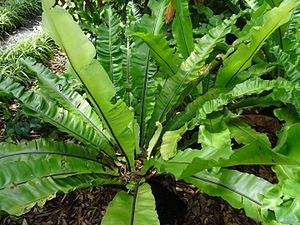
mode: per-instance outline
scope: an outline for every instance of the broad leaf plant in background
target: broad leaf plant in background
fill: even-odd
[[[300,129],[299,41],[300,9],[298,0],[268,1],[244,0],[244,7],[240,7],[236,1],[230,1],[235,7],[236,13],[217,18],[212,10],[206,12],[208,17],[220,19],[202,26],[193,24],[190,15],[189,1],[185,0],[149,0],[149,13],[141,14],[134,2],[127,2],[125,17],[121,17],[109,3],[101,7],[100,24],[89,24],[93,38],[91,42],[66,10],[56,5],[54,0],[43,0],[43,28],[68,55],[67,73],[56,75],[29,57],[23,63],[37,76],[38,86],[31,89],[26,88],[7,77],[0,75],[0,95],[18,99],[27,114],[42,119],[78,140],[77,144],[44,139],[17,144],[6,142],[1,143],[0,160],[0,209],[12,215],[20,215],[35,205],[43,205],[45,201],[54,198],[57,192],[68,192],[78,188],[110,184],[124,185],[127,191],[119,192],[111,202],[102,221],[102,225],[113,224],[159,224],[155,203],[148,180],[153,174],[167,173],[194,185],[210,195],[222,197],[236,208],[243,208],[248,216],[264,224],[300,224],[300,199],[297,191],[300,186],[300,142],[298,136]],[[266,134],[258,132],[249,125],[246,112],[252,109],[270,107],[282,125],[276,128],[278,140],[273,146]],[[278,178],[278,183],[273,184],[257,176],[233,169],[236,165],[261,165],[271,165]],[[80,92],[73,88],[72,77],[82,84]],[[232,44],[225,41],[230,34],[236,37]],[[245,26],[238,25],[240,20],[245,20]],[[198,6],[198,11],[205,9]]]

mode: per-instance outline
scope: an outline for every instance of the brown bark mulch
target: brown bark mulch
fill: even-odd
[[[29,212],[18,218],[4,216],[0,216],[0,225],[22,225],[26,224],[31,225],[99,225],[109,203],[118,191],[122,190],[122,188],[115,186],[104,186],[77,190],[67,194],[58,194],[57,197],[47,202],[44,207],[35,207]],[[258,223],[245,216],[243,210],[234,209],[226,202],[220,198],[216,197],[211,197],[201,192],[196,188],[183,182],[177,182],[178,196],[186,205],[187,209],[185,215],[181,219],[184,223],[178,223],[178,220],[171,221],[174,223],[162,223],[162,225],[247,225],[260,225]]]

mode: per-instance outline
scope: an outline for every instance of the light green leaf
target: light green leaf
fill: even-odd
[[[134,42],[134,46],[131,53],[132,54],[131,65],[132,66],[130,70],[132,79],[132,93],[134,100],[132,105],[134,108],[137,115],[137,120],[140,125],[140,138],[139,143],[141,150],[145,137],[147,124],[150,118],[154,108],[154,104],[155,100],[154,94],[156,89],[156,85],[153,78],[157,70],[156,66],[154,64],[150,59],[150,51],[147,45],[140,39]]]
[[[99,62],[94,58],[96,54],[95,48],[81,30],[79,26],[67,12],[62,8],[58,6],[51,8],[49,1],[43,0],[43,27],[55,41],[66,53],[69,59],[68,68],[81,82],[84,86],[96,110],[102,118],[105,126],[108,130],[120,149],[123,153],[129,166],[133,169],[134,163],[134,159],[135,141],[133,132],[130,128],[133,124],[133,116],[130,112],[125,103],[119,100],[114,104],[110,103],[115,96],[116,92],[112,83],[107,74]]]
[[[231,135],[237,142],[237,143],[246,145],[251,143],[256,140],[269,147],[271,147],[271,144],[266,134],[256,132],[255,130],[251,128],[248,124],[241,122],[237,121],[233,121],[233,122],[228,123],[228,127],[230,130]]]
[[[173,119],[164,126],[166,130],[172,130],[177,128],[182,125],[187,121],[192,121],[192,123],[196,124],[199,122],[193,118],[198,114],[198,120],[201,119],[202,120],[206,118],[207,114],[211,113],[215,111],[221,110],[231,101],[236,98],[240,98],[246,95],[257,94],[261,93],[264,91],[285,87],[286,90],[291,90],[293,87],[293,83],[289,82],[282,79],[272,80],[264,80],[257,78],[251,79],[235,86],[231,91],[227,89],[223,89],[213,88],[209,89],[206,93],[198,97],[193,101],[187,105],[183,112],[179,113],[173,117]],[[256,72],[258,70],[250,68],[247,73],[251,74]],[[296,95],[294,99],[296,100]]]
[[[79,175],[71,176],[65,178],[45,177],[30,180],[30,181],[23,184],[19,184],[14,189],[14,186],[0,190],[0,201],[1,199],[0,209],[5,211],[12,215],[20,216],[35,205],[43,206],[47,200],[53,199],[56,195],[57,192],[62,192],[67,193],[76,189],[80,188],[84,188],[94,186],[112,184],[119,184],[119,182],[106,176],[102,177],[96,174],[87,174],[83,175]]]
[[[165,70],[167,74],[171,76],[176,74],[181,63],[181,61],[179,58],[178,54],[173,51],[175,50],[171,48],[170,49],[169,44],[165,38],[161,35],[156,35],[156,36],[150,33],[135,32],[134,35],[143,39],[143,41],[147,44],[151,51],[152,56],[161,67]]]
[[[160,172],[166,172],[174,175],[176,179],[180,179],[180,178],[182,174],[186,169],[199,154],[200,150],[188,149],[183,150],[185,151],[178,151],[176,155],[171,159],[166,161],[161,158],[157,159],[150,160],[149,164],[153,165]]]
[[[253,56],[254,56],[261,47],[266,39],[279,27],[289,21],[292,14],[292,10],[299,4],[299,0],[284,0],[279,7],[275,7],[258,18],[253,18],[253,20],[258,20],[257,25],[253,27],[249,30],[249,40],[245,41],[248,43],[241,43],[238,47],[236,51],[224,61],[223,66],[217,75],[216,84],[215,82],[216,87],[225,87],[232,86],[237,83],[235,80],[238,73],[246,69],[251,66]]]
[[[28,58],[22,62],[30,69],[30,70],[36,74],[39,83],[40,91],[47,95],[50,95],[52,99],[59,102],[65,109],[79,117],[79,119],[92,126],[97,133],[105,139],[104,142],[106,142],[106,148],[110,145],[109,149],[112,152],[114,145],[110,140],[111,139],[110,134],[104,131],[102,124],[98,116],[94,111],[88,102],[68,84],[67,80],[61,76],[57,76],[41,64],[38,64],[34,59]],[[103,147],[105,146],[103,143]]]
[[[159,95],[155,105],[154,112],[150,121],[149,133],[151,137],[154,132],[155,128],[155,124],[158,120],[161,123],[165,121],[168,113],[173,112],[172,108],[178,104],[178,100],[183,99],[182,92],[187,89],[190,88],[189,83],[196,80],[200,80],[204,74],[199,74],[199,70],[205,65],[205,61],[213,50],[217,43],[218,43],[224,38],[226,34],[230,32],[232,26],[235,22],[238,16],[233,16],[230,20],[225,20],[223,24],[212,29],[208,33],[208,34],[201,38],[199,42],[195,45],[195,49],[187,59],[181,64],[180,68],[177,73],[173,76],[169,77],[166,81]]]
[[[224,90],[218,89],[213,88],[208,90],[205,94],[198,97],[193,101],[187,105],[183,112],[179,113],[176,115],[166,124],[165,129],[168,130],[172,130],[177,129],[181,126],[187,121],[191,121],[196,115],[197,110],[206,102],[212,100],[216,98],[218,98],[219,94]]]
[[[292,159],[300,161],[300,151],[299,153],[300,140],[298,137],[300,133],[300,123],[296,123],[296,124],[290,126],[285,129],[284,130],[281,134],[279,138],[278,143],[274,150],[275,151],[279,153],[287,156]]]
[[[80,141],[97,149],[104,152],[112,157],[115,155],[113,152],[111,147],[103,136],[100,136],[92,126],[88,123],[86,123],[82,120],[77,115],[70,112],[60,107],[55,103],[49,99],[47,99],[38,93],[33,92],[29,90],[25,90],[25,88],[10,78],[6,78],[0,75],[0,95],[7,95],[12,96],[17,99],[21,102],[25,113],[39,118],[45,121],[50,123],[55,126],[62,131],[70,134]]]
[[[207,159],[205,160],[211,159],[218,160],[222,158],[225,159],[229,157],[233,152],[231,148],[231,143],[230,132],[228,128],[226,127],[225,129],[218,132],[210,132],[210,131],[206,129],[204,125],[201,125],[199,128],[198,139],[198,143],[200,143],[202,147],[198,157],[200,158]]]
[[[293,64],[293,62],[290,55],[286,52],[282,50],[279,46],[276,46],[270,49],[270,50],[276,58],[277,63],[284,69],[284,73],[286,78],[294,82],[295,82],[299,83],[300,79],[300,67],[297,65]]]
[[[291,172],[299,172],[299,166],[297,167],[287,166],[276,166],[275,172],[279,175],[279,184],[275,185],[270,191],[265,194],[263,203],[263,207],[266,211],[270,209],[274,210],[275,216],[277,221],[286,224],[300,224],[300,213],[299,215],[300,200],[298,191],[300,186],[299,177],[295,179],[294,175],[290,176],[286,176],[286,171],[288,175]],[[282,167],[282,171],[281,169],[278,170],[279,167]],[[280,173],[284,173],[283,177]],[[293,170],[289,169],[293,168]]]
[[[125,192],[119,192],[112,201],[109,205],[103,218],[101,225],[139,225],[143,224],[156,225],[160,225],[155,209],[155,202],[154,198],[152,194],[150,185],[145,183],[140,186],[140,188],[138,183],[137,186],[133,195],[133,196]]]
[[[153,78],[157,71],[157,67],[153,62],[150,57],[150,50],[146,43],[145,43],[140,39],[136,39],[132,51],[132,69],[131,67],[132,85],[133,89],[132,93],[136,100],[136,102],[133,106],[137,114],[138,122],[140,125],[140,137],[139,144],[141,149],[143,149],[146,134],[146,130],[148,125],[148,121],[151,117],[154,108],[156,85]],[[154,1],[155,0],[150,0],[148,4],[149,8],[153,11],[151,17],[147,15],[144,15],[139,23],[138,22],[134,28],[135,31],[140,31],[150,33],[156,36],[160,32],[164,22],[164,11],[167,6],[168,1],[164,0]]]
[[[186,182],[191,183],[199,188],[206,193],[213,196],[217,196],[221,197],[231,204],[234,208],[244,208],[246,215],[256,220],[260,220],[261,216],[262,194],[266,193],[273,186],[269,182],[250,174],[242,173],[238,171],[229,170],[225,169],[218,169],[220,170],[210,172],[204,171],[200,172],[189,178],[184,179]]]
[[[177,44],[179,50],[185,59],[187,59],[190,55],[194,48],[193,30],[192,26],[192,22],[189,13],[189,4],[187,0],[174,0],[174,6],[176,10],[175,15],[172,26],[172,33]]]
[[[185,164],[188,164],[182,172],[179,178],[185,178],[205,169],[209,169],[215,167],[229,167],[239,165],[256,165],[260,164],[267,165],[300,165],[300,161],[295,160],[284,155],[276,153],[272,149],[265,145],[264,145],[258,141],[253,141],[253,142],[241,148],[236,150],[228,156],[228,159],[221,158],[217,159],[208,159],[202,158],[200,153],[194,157],[192,161]],[[174,160],[173,164],[176,164]]]
[[[95,44],[97,52],[97,57],[99,61],[106,71],[110,79],[113,83],[116,89],[117,94],[116,98],[123,97],[122,93],[124,89],[122,82],[122,60],[121,39],[120,35],[121,29],[120,24],[121,22],[117,14],[113,11],[112,7],[108,5],[104,7],[102,16],[103,20],[103,24],[98,26],[96,34],[97,36]]]
[[[186,132],[187,128],[187,125],[186,125],[181,128],[177,130],[172,131],[168,131],[163,135],[162,139],[162,143],[160,148],[160,152],[163,159],[166,160],[167,160],[175,156],[177,152],[177,144],[180,139],[181,141],[182,135]]]
[[[285,121],[285,127],[290,126],[296,123],[299,123],[300,121],[300,120],[299,116],[294,108],[290,107],[286,107],[284,108],[280,108],[276,109],[273,111],[275,116],[280,120],[283,121]]]
[[[83,147],[79,145],[56,142],[51,142],[44,140],[39,140],[19,145],[7,143],[1,143],[0,162],[1,167],[0,176],[0,209],[14,215],[19,215],[23,213],[25,209],[29,209],[37,203],[41,206],[48,199],[53,198],[58,191],[68,192],[70,190],[80,187],[93,185],[93,182],[99,182],[105,184],[110,183],[114,184],[118,183],[116,178],[112,177],[116,174],[107,167],[104,161],[97,160],[98,152],[93,149]],[[69,183],[63,183],[64,181]]]
[[[157,131],[156,129],[155,133],[151,139],[149,143],[148,150],[147,148],[147,153],[148,159],[150,158],[152,151],[157,143],[161,135],[162,130],[162,126],[158,121],[156,125],[157,127]]]

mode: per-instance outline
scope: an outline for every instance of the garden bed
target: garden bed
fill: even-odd
[[[42,31],[40,26],[38,26],[34,29],[26,30],[26,32],[22,31],[14,36],[13,38],[9,39],[7,43],[6,43],[0,47],[0,73],[4,75],[12,78],[19,82],[29,85],[34,79],[33,75],[26,71],[24,66],[22,66],[21,60],[27,57],[31,57],[35,59],[39,62],[47,65],[52,57],[55,53],[57,51],[54,43],[49,37],[49,36]]]
[[[198,1],[176,0],[168,2],[150,0],[148,6],[138,8],[133,2],[102,5],[102,1],[84,1],[89,7],[80,3],[52,7],[53,1],[43,0],[45,11],[43,15],[44,28],[66,53],[58,52],[48,66],[49,54],[43,48],[36,52],[36,46],[23,55],[26,45],[7,47],[2,51],[2,58],[7,60],[0,78],[0,92],[3,103],[0,109],[1,121],[0,166],[0,210],[19,217],[15,218],[6,214],[0,215],[0,223],[7,225],[66,224],[101,225],[120,224],[174,225],[219,224],[229,225],[286,224],[299,224],[298,211],[299,199],[295,187],[299,186],[300,157],[298,153],[300,142],[297,138],[300,132],[300,71],[298,67],[299,51],[298,20],[300,16],[300,3],[295,0],[285,0],[279,5],[266,5],[250,1],[246,5],[232,2],[219,6],[220,1]],[[36,58],[21,60],[24,65],[20,70],[27,78],[9,69],[14,59],[36,54]],[[65,53],[68,57],[68,72],[64,68],[66,60]]]
[[[33,19],[40,15],[42,11],[41,8],[41,1],[39,0],[6,0],[8,1],[4,1],[0,2],[0,41],[4,41],[2,40],[10,33],[27,24],[29,20]]]

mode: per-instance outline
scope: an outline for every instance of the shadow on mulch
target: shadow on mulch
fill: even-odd
[[[99,225],[109,203],[113,198],[117,192],[123,190],[120,186],[103,186],[73,191],[67,195],[60,194],[55,198],[47,202],[43,208],[35,207],[29,212],[19,218],[15,218],[4,216],[0,216],[0,225],[23,225],[27,223],[29,225]],[[245,216],[243,210],[238,210],[233,208],[226,202],[220,198],[216,197],[211,197],[201,192],[196,188],[183,182],[177,182],[177,196],[181,203],[171,206],[176,208],[185,207],[186,212],[183,218],[176,218],[168,222],[166,218],[162,218],[162,225],[248,225],[259,225],[259,224]],[[172,194],[165,195],[173,198]],[[161,199],[164,201],[167,199]],[[165,204],[163,202],[159,204]]]

